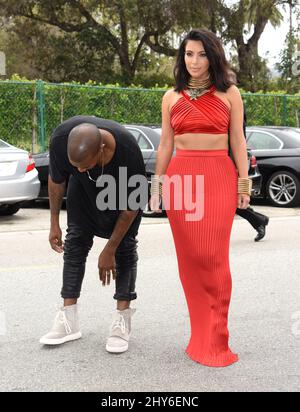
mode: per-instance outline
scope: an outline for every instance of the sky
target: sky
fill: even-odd
[[[284,16],[284,20],[280,27],[274,28],[269,22],[267,25],[259,41],[259,45],[258,49],[260,57],[266,57],[268,60],[268,67],[271,68],[273,67],[275,63],[279,61],[279,55],[281,51],[284,47],[284,43],[286,38],[286,36],[289,30],[289,12],[282,12]]]

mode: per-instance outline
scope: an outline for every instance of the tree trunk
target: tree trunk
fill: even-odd
[[[243,43],[238,46],[239,73],[239,81],[242,85],[247,86],[251,92],[257,91],[256,87],[255,78],[255,66],[254,62],[255,58],[259,59],[259,57],[256,48]]]
[[[130,64],[124,64],[124,63],[120,61],[121,67],[122,77],[125,85],[127,85],[127,86],[133,83],[134,83],[135,73],[135,69],[131,67],[130,63],[128,62]]]

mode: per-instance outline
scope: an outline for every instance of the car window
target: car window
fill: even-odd
[[[9,145],[3,141],[1,139],[0,142],[0,148],[5,148],[9,147]]]
[[[250,149],[259,150],[279,149],[281,146],[281,142],[273,136],[269,134],[264,133],[256,131],[252,131],[252,133],[248,140],[247,139],[247,144]]]
[[[145,137],[139,130],[135,129],[131,129],[129,128],[130,133],[134,136],[141,150],[145,150],[152,149],[152,148],[149,142]]]

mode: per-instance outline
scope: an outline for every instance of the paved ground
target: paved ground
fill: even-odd
[[[138,282],[137,286],[139,298],[134,305],[138,309],[133,322],[134,329],[130,349],[125,355],[113,356],[105,352],[104,347],[113,304],[112,298],[113,286],[106,288],[100,286],[97,276],[97,257],[105,241],[98,238],[89,258],[81,302],[81,318],[83,339],[58,348],[42,348],[38,343],[39,337],[46,332],[60,303],[59,294],[61,283],[62,258],[51,251],[48,246],[48,209],[24,209],[13,218],[0,218],[0,276],[1,280],[0,299],[0,391],[239,391],[300,391],[300,281],[299,266],[300,222],[299,209],[274,209],[264,205],[255,207],[258,211],[265,212],[271,217],[266,239],[259,243],[253,243],[254,232],[248,223],[239,218],[234,221],[231,248],[231,266],[234,285],[230,316],[231,347],[240,354],[240,362],[228,368],[220,369],[207,368],[191,361],[184,352],[189,336],[189,323],[186,305],[179,280],[171,232],[166,219],[144,219],[139,234],[140,257]],[[65,211],[61,219],[65,228]]]
[[[7,217],[5,218],[0,216],[0,233],[14,231],[29,231],[44,230],[49,228],[49,211],[48,202],[37,202],[35,206],[21,209],[17,214],[11,217]],[[253,206],[253,208],[259,212],[267,215],[272,218],[285,217],[300,216],[300,207],[296,208],[279,208],[271,207],[262,200],[256,200]],[[157,218],[143,218],[143,224],[156,224],[167,223],[167,218],[161,217]],[[62,228],[66,228],[66,210],[61,210],[61,224]],[[236,219],[240,219],[238,216]]]

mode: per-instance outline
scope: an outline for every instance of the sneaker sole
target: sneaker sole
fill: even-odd
[[[128,346],[123,348],[119,348],[111,347],[107,345],[106,346],[106,351],[110,353],[123,353],[127,351],[128,350]]]
[[[73,334],[60,339],[45,339],[41,338],[39,342],[44,345],[60,345],[67,342],[79,339],[82,337],[81,331],[77,333]]]

